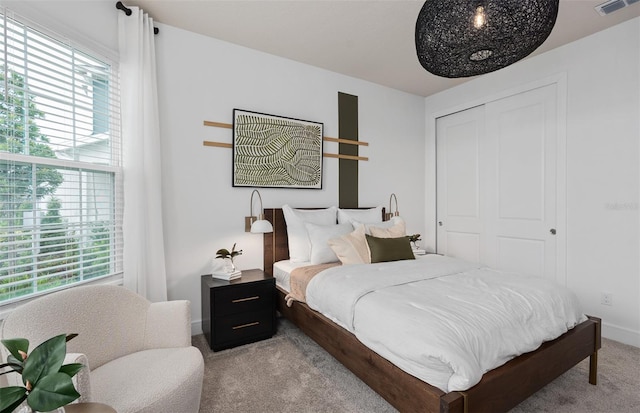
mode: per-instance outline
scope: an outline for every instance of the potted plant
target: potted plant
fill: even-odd
[[[216,258],[225,259],[228,264],[227,272],[232,273],[237,271],[233,261],[236,256],[242,255],[242,250],[236,250],[236,243],[234,243],[231,251],[224,249],[219,249],[216,253]]]
[[[418,248],[417,242],[421,240],[420,235],[421,234],[414,234],[409,236],[408,237],[411,244],[412,244],[413,250],[417,250]]]
[[[13,372],[21,375],[24,386],[11,386],[0,388],[0,413],[10,413],[25,401],[30,408],[36,411],[48,412],[59,408],[77,399],[80,395],[75,388],[72,379],[84,366],[80,363],[62,364],[66,354],[66,342],[74,338],[77,334],[66,335],[62,334],[49,339],[38,346],[28,355],[29,341],[23,338],[7,339],[1,341],[10,354],[7,358],[7,362],[0,365],[0,376]]]

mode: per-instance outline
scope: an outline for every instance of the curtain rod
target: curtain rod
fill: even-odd
[[[121,1],[118,1],[116,4],[116,9],[122,10],[127,16],[130,16],[132,12],[131,9],[127,8]],[[159,29],[156,27],[154,27],[154,34],[158,34],[159,33]]]

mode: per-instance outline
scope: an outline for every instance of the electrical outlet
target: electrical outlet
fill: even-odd
[[[612,306],[613,304],[613,297],[611,293],[603,292],[601,294],[601,304],[603,305]]]

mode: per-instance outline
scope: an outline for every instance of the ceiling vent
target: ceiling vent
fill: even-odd
[[[610,0],[595,7],[595,9],[601,16],[605,16],[614,12],[618,10],[633,4],[639,2],[640,0]]]

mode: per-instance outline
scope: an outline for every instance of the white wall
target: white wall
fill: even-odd
[[[586,313],[603,318],[603,336],[640,346],[640,279],[639,206],[640,68],[640,17],[620,25],[557,49],[523,61],[502,70],[481,77],[426,99],[427,163],[427,213],[425,219],[429,233],[434,233],[435,211],[433,200],[435,192],[435,160],[434,117],[450,110],[459,110],[472,103],[477,104],[502,93],[548,77],[566,76],[566,130],[567,284],[578,296]],[[600,304],[602,291],[613,294],[613,306]],[[432,246],[435,240],[432,236],[429,241]]]
[[[234,108],[323,122],[326,136],[338,137],[338,91],[358,95],[360,140],[369,142],[369,147],[360,148],[360,154],[371,160],[359,163],[359,206],[387,205],[391,192],[396,193],[401,213],[407,221],[409,231],[424,233],[424,98],[408,94],[164,25],[159,25],[160,33],[156,40],[162,139],[165,242],[169,297],[191,299],[194,320],[200,320],[200,275],[210,273],[210,262],[218,248],[231,248],[234,242],[245,251],[237,260],[238,268],[262,268],[262,236],[244,233],[244,216],[248,215],[251,189],[231,187],[232,154],[230,149],[203,147],[203,140],[231,142],[231,130],[203,126],[203,120],[231,123]],[[279,207],[287,203],[293,206],[329,206],[338,204],[338,159],[324,158],[323,190],[260,189],[265,207]],[[325,152],[337,153],[337,144],[325,143]]]
[[[251,188],[232,188],[231,183],[231,149],[203,147],[202,140],[231,142],[231,130],[203,126],[204,120],[232,123],[232,109],[237,108],[314,121],[323,122],[326,136],[338,137],[338,91],[359,96],[359,137],[370,144],[359,151],[371,160],[359,163],[359,201],[361,206],[388,205],[390,193],[396,192],[401,213],[407,221],[408,231],[424,233],[424,105],[423,98],[227,43],[157,23],[160,33],[156,37],[163,162],[163,201],[168,294],[170,299],[187,299],[191,301],[194,333],[200,331],[200,275],[210,272],[210,262],[218,248],[230,248],[235,241],[245,253],[236,260],[240,269],[262,268],[262,236],[244,233],[244,216],[248,215]],[[39,23],[113,56],[117,53],[117,11],[114,1],[11,1],[1,0],[2,4]],[[325,158],[324,163],[323,190],[260,189],[265,207],[280,207],[286,203],[295,206],[330,206],[338,203],[338,159]],[[337,144],[325,143],[325,152],[337,153]]]

